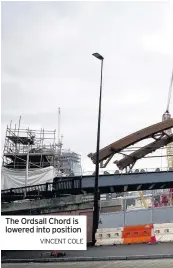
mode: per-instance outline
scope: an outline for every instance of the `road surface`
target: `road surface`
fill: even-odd
[[[2,264],[1,268],[128,268],[156,268],[160,268],[164,267],[165,268],[169,268],[173,267],[173,259],[161,259],[159,260],[149,260],[137,261],[139,260],[133,261],[117,261],[93,262],[81,262],[73,263],[75,262],[69,263],[44,263],[38,264],[40,263],[20,264]]]
[[[173,254],[173,243],[160,243],[162,244],[150,245],[145,244],[135,245],[126,245],[110,246],[94,247],[90,247],[85,251],[67,251],[67,257],[92,257],[121,256],[125,256],[144,255],[169,254]],[[26,259],[32,258],[49,257],[50,255],[50,251],[2,251],[1,256],[3,259],[7,259],[11,258],[12,259],[21,259],[19,258]]]

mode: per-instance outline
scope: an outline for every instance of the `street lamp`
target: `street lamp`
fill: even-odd
[[[95,234],[98,228],[99,216],[99,204],[98,204],[100,197],[98,185],[99,173],[99,156],[100,138],[100,132],[101,114],[101,109],[102,91],[102,78],[103,66],[103,62],[104,58],[98,53],[94,53],[93,56],[100,60],[101,60],[101,70],[100,89],[99,104],[98,123],[97,136],[96,155],[96,160],[95,175],[95,179],[94,198],[94,203],[93,220],[92,239],[92,244],[95,245]]]

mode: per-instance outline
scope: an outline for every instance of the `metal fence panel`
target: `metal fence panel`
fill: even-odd
[[[114,228],[124,226],[122,225],[124,221],[124,212],[121,211],[121,212],[102,213],[100,215],[100,219],[101,221],[99,225],[99,228]]]
[[[123,212],[123,211],[119,212],[105,213],[101,213],[100,216],[100,220],[99,228],[113,228],[126,226],[135,225],[145,224],[158,223],[164,223],[173,222],[173,207],[158,207],[160,208],[146,209],[142,209],[130,211]]]
[[[125,224],[123,224],[123,226],[126,225],[124,226],[138,225],[147,224],[151,224],[152,222],[152,214],[150,209],[138,209],[140,210],[128,211],[125,213]]]
[[[153,219],[154,223],[166,223],[173,222],[173,207],[160,207],[156,209],[153,209]]]

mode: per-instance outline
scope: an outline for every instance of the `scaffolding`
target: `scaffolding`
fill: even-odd
[[[81,165],[81,156],[79,154],[75,153],[70,150],[61,150],[61,154],[58,154],[59,159],[55,160],[55,162],[60,164],[59,170],[64,174],[68,175],[69,176],[81,175],[82,174]]]
[[[4,148],[3,157],[3,167],[15,169],[26,169],[27,156],[29,156],[28,168],[40,168],[47,167],[54,164],[55,154],[56,149],[55,138],[56,130],[52,131],[42,129],[40,130],[22,129],[18,128],[13,128],[7,126],[6,133]]]
[[[81,156],[75,153],[70,150],[66,150],[62,149],[62,146],[59,146],[59,143],[56,143],[56,130],[52,131],[43,129],[39,130],[23,129],[17,128],[13,128],[7,126],[6,133],[4,148],[2,166],[6,168],[15,169],[31,169],[44,168],[49,166],[53,166],[60,174],[68,176],[71,175],[80,175],[81,171]]]

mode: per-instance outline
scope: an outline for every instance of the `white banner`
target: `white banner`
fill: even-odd
[[[12,188],[25,187],[26,171],[24,170],[13,170],[6,168],[2,167],[1,172],[1,190],[10,189]],[[28,175],[27,186],[32,186],[40,184],[44,184],[48,182],[51,183],[52,183],[57,174],[56,173],[56,169],[52,166],[49,167],[37,169],[29,170]]]
[[[1,244],[1,250],[66,250],[87,250],[87,243],[86,216],[54,216],[56,215],[48,216],[44,215],[42,216],[1,216],[1,241],[4,241]]]

